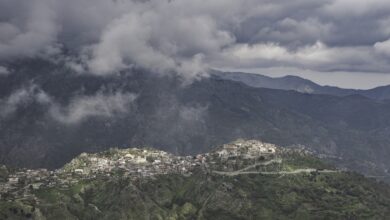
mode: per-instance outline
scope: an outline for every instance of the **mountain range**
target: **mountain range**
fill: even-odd
[[[213,74],[222,78],[225,79],[236,81],[244,83],[249,86],[260,88],[265,88],[285,90],[291,90],[303,93],[312,94],[324,94],[337,96],[360,95],[371,99],[384,101],[390,99],[390,86],[382,86],[367,90],[351,89],[345,89],[337,87],[331,86],[322,86],[315,83],[311,81],[297,76],[289,75],[281,77],[275,77],[275,78],[259,74],[246,73],[240,72],[222,72],[213,70]]]
[[[79,74],[62,63],[38,59],[26,59],[3,64],[13,72],[0,80],[0,162],[9,166],[36,168],[43,167],[51,169],[60,167],[82,152],[100,152],[112,147],[140,146],[152,146],[179,155],[194,154],[206,152],[213,146],[229,142],[238,138],[260,139],[286,147],[304,145],[335,165],[353,170],[388,181],[390,164],[390,104],[383,98],[369,98],[361,94],[337,95],[306,93],[294,91],[289,88],[279,89],[259,88],[219,76],[213,73],[209,76],[189,83],[177,75],[163,75],[140,69],[133,69],[120,72],[116,75],[97,77],[90,74]]]

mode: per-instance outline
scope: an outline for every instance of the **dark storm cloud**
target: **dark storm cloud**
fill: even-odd
[[[0,0],[0,58],[11,58],[21,56],[34,56],[43,51],[46,53],[54,53],[57,49],[57,35],[59,32],[59,25],[56,21],[56,16],[54,8],[54,3],[48,0],[15,1],[11,0]]]
[[[54,0],[0,0],[0,59],[9,59],[22,56],[42,56],[58,53],[64,48],[69,49],[77,57],[69,60],[69,65],[80,72],[87,70],[96,74],[104,75],[134,66],[138,66],[162,73],[177,71],[190,79],[203,74],[207,67],[225,68],[256,68],[280,66],[325,71],[377,72],[390,73],[390,3],[385,0],[323,0],[319,1],[305,0],[290,1],[286,0],[211,0],[206,2],[201,0],[150,0],[146,1],[124,0],[70,0],[66,1]]]

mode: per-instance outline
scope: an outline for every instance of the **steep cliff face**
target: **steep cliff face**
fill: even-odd
[[[218,147],[209,153],[186,157],[178,157],[161,151],[150,149],[116,149],[96,154],[83,154],[73,160],[63,168],[54,172],[39,170],[10,171],[9,182],[2,186],[8,192],[2,192],[0,202],[0,217],[7,219],[160,219],[342,219],[385,219],[390,213],[390,187],[386,185],[354,173],[340,171],[318,159],[305,149],[287,150],[274,145],[256,141],[245,141],[241,140]]]

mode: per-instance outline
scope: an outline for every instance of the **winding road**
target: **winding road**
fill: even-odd
[[[309,173],[313,172],[322,173],[337,173],[341,171],[333,170],[321,170],[310,168],[301,169],[297,169],[292,171],[273,171],[269,172],[265,171],[246,171],[253,168],[254,168],[258,166],[265,166],[274,163],[282,163],[282,159],[274,159],[269,161],[261,163],[257,163],[239,170],[233,171],[213,171],[211,172],[219,175],[232,176],[243,175],[252,174],[273,175],[291,175],[303,173]]]

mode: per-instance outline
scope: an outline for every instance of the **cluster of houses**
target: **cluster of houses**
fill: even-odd
[[[253,159],[258,158],[262,156],[267,156],[275,154],[277,150],[276,146],[272,144],[266,143],[260,142],[262,141],[252,140],[248,141],[238,140],[238,141],[228,144],[223,145],[223,146],[216,151],[215,152],[221,159],[226,160],[239,158],[242,159]]]
[[[28,169],[22,169],[12,173],[8,177],[8,181],[0,183],[0,199],[28,198],[32,196],[30,192],[35,189],[39,189],[42,186],[53,186],[55,183],[56,171],[49,171],[46,169],[38,169],[34,170]]]
[[[91,155],[83,154],[71,162],[62,169],[63,172],[76,174],[82,177],[86,177],[90,178],[99,175],[111,176],[119,172],[122,176],[139,177],[145,177],[163,174],[173,173],[190,174],[192,167],[204,165],[206,161],[204,156],[200,155],[196,156],[188,156],[186,157],[174,156],[165,152],[152,149],[139,149],[134,148],[121,150],[118,149],[112,150],[111,154],[106,155],[102,154],[95,154]]]
[[[113,149],[106,152],[94,154],[89,154],[83,153],[62,168],[54,171],[49,171],[45,169],[29,170],[24,169],[9,175],[8,181],[0,183],[0,199],[5,199],[4,197],[18,198],[31,196],[31,192],[36,189],[44,188],[57,187],[67,188],[83,180],[92,179],[103,176],[109,178],[119,175],[122,177],[128,177],[136,179],[171,173],[177,173],[190,176],[195,167],[208,171],[216,163],[214,159],[216,156],[219,161],[241,158],[245,159],[256,158],[263,156],[275,154],[277,150],[276,146],[258,141],[239,141],[224,145],[212,153],[202,154],[194,156],[177,156],[161,151],[153,149],[139,149],[135,148],[127,149]]]

